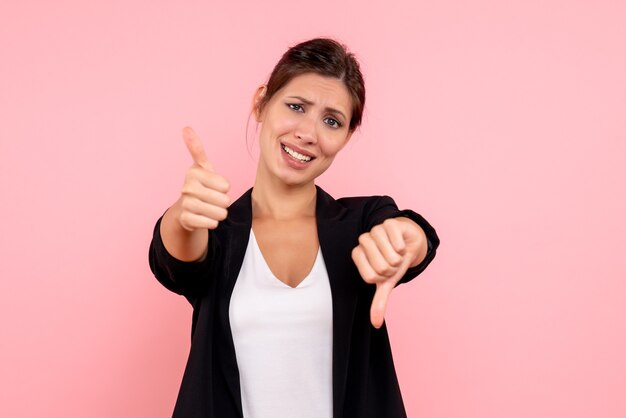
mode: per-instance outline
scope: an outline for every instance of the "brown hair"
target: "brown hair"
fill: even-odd
[[[297,76],[307,73],[314,73],[324,76],[337,78],[343,82],[350,94],[352,103],[352,114],[349,126],[350,131],[354,131],[361,123],[365,100],[365,89],[363,77],[358,63],[354,55],[348,51],[346,47],[334,40],[326,38],[316,38],[298,44],[287,50],[274,68],[267,83],[267,89],[265,95],[258,104],[258,110],[262,110],[276,92]]]

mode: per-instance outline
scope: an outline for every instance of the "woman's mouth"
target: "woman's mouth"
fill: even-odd
[[[313,157],[305,155],[302,154],[295,151],[283,144],[281,144],[281,147],[285,153],[286,153],[295,160],[301,162],[305,163],[310,161],[314,158]]]

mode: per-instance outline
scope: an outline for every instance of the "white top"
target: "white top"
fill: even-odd
[[[328,276],[320,249],[312,269],[303,281],[295,288],[288,286],[273,275],[262,254],[252,230],[241,269],[232,294],[229,310],[230,320],[240,377],[243,412],[245,418],[332,418],[332,299]]]

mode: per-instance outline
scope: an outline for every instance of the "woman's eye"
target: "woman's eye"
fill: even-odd
[[[302,112],[303,111],[303,107],[302,106],[298,104],[288,103],[287,106],[291,109],[298,112]]]
[[[327,117],[324,121],[325,123],[334,128],[339,128],[343,125],[340,122],[333,118]]]

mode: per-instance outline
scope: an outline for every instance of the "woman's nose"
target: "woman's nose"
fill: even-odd
[[[301,118],[296,128],[295,135],[300,141],[307,143],[316,143],[317,141],[316,125],[314,117],[307,117],[308,115]]]

